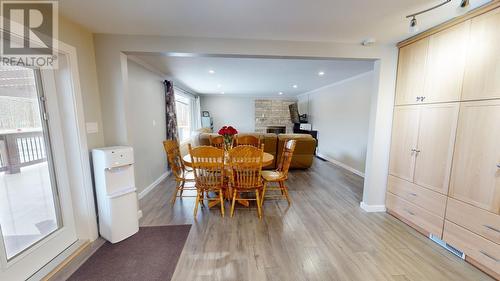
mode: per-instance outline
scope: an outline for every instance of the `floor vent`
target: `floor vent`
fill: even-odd
[[[465,259],[465,254],[461,251],[442,240],[432,234],[430,234],[429,238],[433,241],[449,251],[453,254],[457,256],[462,259]]]

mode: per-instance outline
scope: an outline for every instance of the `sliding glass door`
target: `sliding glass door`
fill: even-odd
[[[47,70],[41,71],[23,67],[1,66],[0,71],[0,254],[2,268],[0,280],[13,280],[27,278],[77,240],[76,236],[67,176],[64,143],[62,137],[54,76],[52,71]]]

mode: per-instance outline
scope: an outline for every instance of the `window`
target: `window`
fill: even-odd
[[[179,140],[181,142],[189,140],[191,136],[192,126],[192,107],[191,102],[192,104],[191,98],[186,97],[182,95],[176,93],[175,98],[176,105],[177,121]]]

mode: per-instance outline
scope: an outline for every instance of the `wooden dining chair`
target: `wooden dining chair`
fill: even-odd
[[[285,197],[289,205],[291,204],[290,197],[288,191],[288,187],[284,184],[288,177],[288,172],[296,144],[296,140],[289,140],[284,143],[284,147],[281,155],[279,160],[277,169],[273,171],[263,171],[262,176],[264,183],[261,200],[262,205],[265,199],[266,191],[273,190],[279,190],[281,193],[281,195],[271,195],[266,198],[281,198]],[[279,187],[270,187],[268,183],[277,183]]]
[[[263,159],[263,146],[259,148],[247,145],[242,145],[234,148],[229,151],[229,157],[228,162],[230,173],[230,187],[232,192],[231,218],[234,214],[235,202],[240,194],[245,193],[254,192],[256,197],[253,199],[249,199],[245,198],[244,200],[256,200],[258,212],[258,217],[262,219],[262,211],[260,201],[260,193],[263,187],[263,184],[261,176]]]
[[[249,135],[245,135],[243,136],[237,136],[236,139],[236,146],[243,145],[250,145],[259,148],[261,143],[261,139],[255,136]]]
[[[212,146],[220,149],[224,149],[224,140],[223,136],[218,136],[212,137],[214,136],[209,136],[210,146]]]
[[[195,190],[197,189],[193,186],[188,187],[184,185],[187,183],[194,183],[195,181],[194,174],[192,170],[188,170],[184,164],[180,150],[178,142],[175,140],[165,140],[163,143],[165,151],[167,155],[168,162],[172,171],[173,175],[175,176],[176,186],[171,200],[172,204],[175,204],[176,198],[179,197],[196,197],[191,195],[183,196],[183,190]]]
[[[225,170],[224,167],[224,150],[215,147],[207,146],[201,146],[192,148],[190,144],[188,146],[197,190],[197,198],[195,202],[194,216],[196,220],[198,206],[203,200],[212,201],[218,200],[220,204],[222,218],[224,216],[224,201],[223,194]],[[219,195],[217,198],[204,198],[203,194],[208,194],[209,192],[213,192]]]

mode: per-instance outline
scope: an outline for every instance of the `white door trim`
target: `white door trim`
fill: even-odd
[[[70,187],[73,206],[74,222],[76,226],[76,231],[77,239],[95,241],[98,237],[98,231],[93,188],[90,165],[89,153],[86,135],[82,95],[80,85],[76,48],[58,40],[58,45],[57,52],[67,57],[67,70],[60,69],[56,75],[69,75],[71,81],[65,89],[64,98],[59,100],[60,109],[64,109],[67,118],[61,118],[62,126],[66,129],[64,133],[66,156],[67,160],[67,168],[70,178]],[[10,32],[14,41],[22,42],[24,36]],[[0,33],[5,31],[0,28]]]

